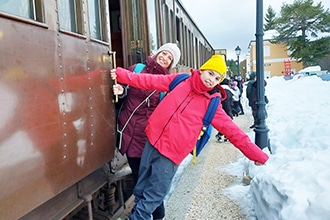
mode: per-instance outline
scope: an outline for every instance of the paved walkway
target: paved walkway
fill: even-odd
[[[234,183],[236,177],[230,175],[222,170],[226,165],[236,161],[240,153],[236,148],[229,143],[218,143],[215,138],[216,131],[214,130],[208,145],[201,153],[197,159],[197,165],[195,166],[190,163],[187,167],[180,180],[170,196],[166,204],[166,213],[165,220],[220,220],[224,219],[237,220],[245,220],[238,205],[223,193],[223,189]],[[252,120],[250,116],[244,115],[234,118],[234,121],[244,130],[248,130]]]

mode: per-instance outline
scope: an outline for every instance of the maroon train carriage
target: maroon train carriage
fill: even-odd
[[[132,201],[132,182],[128,168],[124,157],[115,157],[116,117],[116,107],[111,90],[112,82],[109,77],[109,70],[116,66],[127,67],[143,60],[165,42],[176,42],[180,48],[182,55],[176,71],[186,71],[190,68],[197,68],[215,52],[191,18],[179,0],[74,0],[70,1],[60,0],[54,1],[32,0],[0,0],[0,101],[1,105],[0,116],[0,219],[95,219],[99,218],[114,219],[122,213],[130,210],[128,203]]]

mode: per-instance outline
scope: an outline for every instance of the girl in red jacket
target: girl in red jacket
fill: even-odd
[[[203,118],[210,101],[213,96],[220,96],[220,93],[210,93],[225,77],[226,69],[226,65],[221,55],[213,55],[209,60],[200,67],[200,70],[191,70],[191,77],[177,85],[173,90],[169,92],[169,85],[177,74],[165,75],[135,74],[123,68],[118,68],[111,71],[112,80],[116,78],[118,82],[142,89],[155,90],[162,92],[168,92],[149,118],[147,126],[145,130],[147,137],[147,141],[142,155],[139,173],[139,179],[134,189],[135,201],[135,206],[129,219],[151,219],[151,214],[155,209],[162,202],[170,187],[172,179],[176,171],[178,166],[182,161],[193,149],[196,143],[203,124]],[[243,154],[257,165],[263,164],[268,160],[268,156],[256,145],[252,142],[246,134],[237,126],[225,112],[219,104],[211,124],[214,128],[226,136],[232,144],[240,150]],[[115,84],[113,90],[115,95],[117,92],[117,88]]]

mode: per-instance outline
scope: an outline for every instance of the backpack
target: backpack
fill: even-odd
[[[137,63],[135,66],[134,70],[132,71],[135,73],[139,73],[145,68],[145,64],[141,63]],[[161,101],[165,95],[165,92],[160,92],[159,102],[160,101]]]
[[[212,98],[208,106],[208,108],[204,116],[203,121],[203,126],[199,135],[199,137],[195,147],[191,154],[193,154],[193,164],[196,165],[197,157],[200,153],[208,141],[211,135],[212,131],[212,127],[210,124],[212,120],[220,102],[220,97],[218,96]],[[190,77],[190,75],[188,74],[181,74],[177,76],[176,76],[169,86],[169,91],[173,90],[179,83]]]
[[[197,156],[198,156],[208,141],[212,132],[212,127],[210,124],[212,120],[220,102],[220,98],[218,95],[217,97],[213,97],[210,102],[207,110],[204,116],[203,121],[203,126],[199,135],[199,137],[193,152],[190,153],[193,154],[193,164],[196,165]],[[177,76],[172,81],[169,86],[169,91],[171,91],[180,83],[186,79],[190,77],[190,75],[185,73]],[[134,72],[137,73],[141,72],[145,66],[144,64],[138,63],[137,63],[134,69]],[[160,100],[164,97],[165,93],[161,93],[160,98]]]
[[[133,71],[135,73],[139,73],[145,68],[145,64],[139,63],[137,63]]]
[[[212,120],[220,102],[220,97],[218,96],[212,98],[208,106],[208,108],[204,116],[203,121],[203,126],[201,132],[200,132],[198,140],[194,149],[192,153],[193,155],[193,164],[196,165],[197,156],[198,156],[208,141],[212,132],[212,127],[210,124]]]

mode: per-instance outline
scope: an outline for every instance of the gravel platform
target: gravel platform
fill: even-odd
[[[233,220],[246,220],[247,218],[242,214],[239,206],[231,199],[223,193],[223,188],[224,189],[237,181],[237,177],[230,175],[222,170],[230,163],[235,162],[240,154],[239,150],[237,149],[228,142],[222,143],[217,142],[215,136],[216,132],[214,129],[211,138],[197,159],[197,165],[194,165],[190,162],[181,176],[177,184],[165,202],[166,206],[166,213],[165,220],[220,220],[224,219]],[[235,123],[239,125],[243,130],[248,131],[252,121],[250,115],[242,115],[234,118]]]

